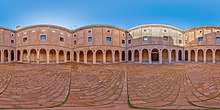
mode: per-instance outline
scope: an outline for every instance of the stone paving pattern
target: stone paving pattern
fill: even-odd
[[[91,65],[89,64],[78,64],[74,63],[64,64],[43,65],[25,64],[14,63],[12,64],[0,64],[0,109],[54,109],[65,110],[80,109],[84,110],[90,109],[103,110],[112,109],[116,110],[139,109],[220,109],[220,65],[216,64],[206,64],[182,63],[166,65],[155,65],[133,64],[122,63],[118,64]]]

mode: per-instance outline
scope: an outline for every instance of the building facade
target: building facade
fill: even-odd
[[[19,62],[26,63],[47,64],[71,62],[86,63],[94,64],[107,63],[129,62],[133,63],[156,64],[164,64],[182,62],[186,61],[193,62],[216,63],[220,62],[220,27],[216,26],[201,26],[183,30],[172,26],[159,24],[148,24],[138,26],[125,30],[114,26],[106,25],[93,25],[81,27],[74,30],[70,30],[63,27],[51,25],[37,25],[21,27],[17,27],[16,30],[9,29],[4,27],[0,27],[0,59],[1,63]]]

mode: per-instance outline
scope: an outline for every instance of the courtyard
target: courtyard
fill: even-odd
[[[73,63],[61,64],[29,64],[14,63],[10,64],[0,64],[0,109],[64,109],[62,110],[71,109],[98,109],[96,110],[117,109],[123,110],[132,109],[220,109],[220,65],[216,64],[190,63],[165,64],[157,65],[136,64],[128,63],[106,64],[98,65]]]

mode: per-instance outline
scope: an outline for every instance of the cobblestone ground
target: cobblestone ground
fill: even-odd
[[[61,110],[84,109],[88,110],[92,109],[99,110],[113,109],[116,110],[139,109],[216,109],[220,109],[220,65],[216,64],[200,64],[184,63],[165,65],[153,65],[131,64],[117,64],[95,65],[77,64],[73,63],[69,64],[40,65],[20,64],[14,63],[16,64],[0,64],[0,109],[56,109]]]

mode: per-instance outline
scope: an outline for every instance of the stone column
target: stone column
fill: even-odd
[[[93,51],[93,64],[96,64],[96,51]]]
[[[10,64],[11,60],[11,50],[8,50],[8,61]]]
[[[112,63],[115,63],[115,51],[112,51]]]
[[[206,50],[203,51],[203,58],[204,56],[203,61],[205,64],[206,62]]]
[[[103,51],[103,63],[106,63],[106,51]]]
[[[37,50],[37,64],[41,63],[40,62],[40,57],[39,59],[40,52],[41,51]],[[22,53],[23,53],[23,52],[22,51]]]
[[[50,57],[49,59],[49,52],[51,51],[47,50],[46,53],[46,58],[47,56],[46,60],[46,63],[49,64],[50,62],[49,61]]]
[[[198,62],[198,51],[196,49],[195,54],[195,62]]]
[[[79,53],[81,52],[76,52],[77,57],[76,57],[78,64],[80,62],[80,58]]]
[[[190,63],[191,59],[191,51],[188,51],[188,60]]]
[[[56,51],[56,63],[59,63],[59,51]]]
[[[212,53],[212,62],[215,63],[215,50],[213,50]]]
[[[134,51],[132,51],[132,53],[131,58],[132,56],[131,61],[134,62]]]
[[[67,62],[67,52],[66,51],[62,51],[64,52],[64,62]]]
[[[119,62],[122,62],[122,51],[119,51]]]
[[[171,56],[171,52],[173,51],[169,50],[168,51],[168,63],[171,63],[171,59],[172,61]]]
[[[87,63],[87,51],[84,51],[84,63]]]
[[[179,62],[179,51],[176,51],[176,62]]]
[[[30,50],[27,50],[27,62],[30,63]]]
[[[148,54],[149,64],[153,64],[152,63],[151,50],[150,52],[149,50]]]
[[[142,63],[142,51],[140,49],[139,54],[139,63]]]
[[[1,52],[1,63],[4,63],[4,50],[0,50]]]
[[[162,64],[162,50],[159,50],[159,64]]]

